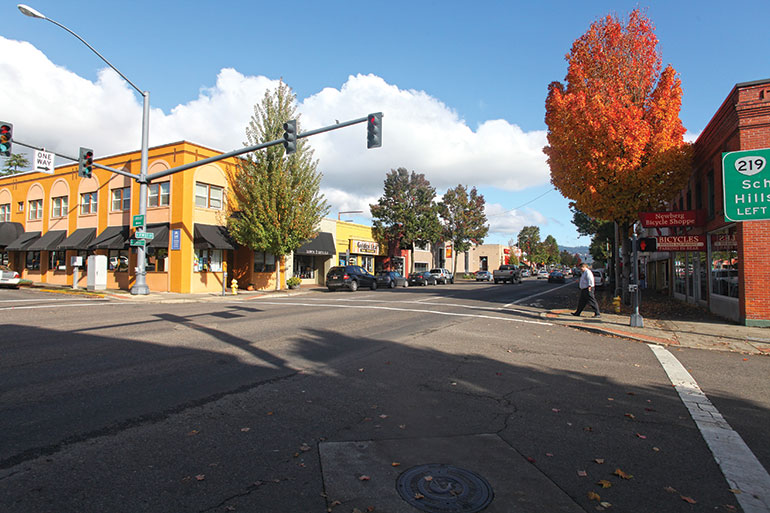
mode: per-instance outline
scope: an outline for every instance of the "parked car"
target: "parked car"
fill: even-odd
[[[361,287],[368,287],[372,290],[377,289],[377,282],[376,277],[360,266],[351,265],[345,266],[336,266],[331,268],[327,274],[326,279],[326,285],[330,292],[340,288],[347,288],[354,292]]]
[[[427,271],[421,272],[416,272],[409,275],[408,282],[410,286],[415,285],[436,285],[437,283],[436,279],[434,275]]]
[[[0,265],[0,285],[14,288],[18,288],[20,280],[19,274],[6,265]]]
[[[521,277],[523,278],[528,277],[530,276],[530,272],[528,269],[524,268],[523,267],[520,271],[521,273]]]
[[[492,273],[488,271],[482,270],[475,272],[475,277],[476,281],[492,281],[493,277]]]
[[[592,271],[594,276],[595,284],[596,288],[603,287],[607,284],[607,277],[605,269],[594,269]]]
[[[408,287],[408,280],[398,272],[394,271],[385,271],[377,274],[376,279],[378,287],[392,288],[401,287]]]
[[[548,271],[544,268],[541,269],[537,271],[537,279],[546,279],[550,276],[549,275]]]
[[[448,270],[444,268],[435,268],[430,270],[430,274],[432,274],[436,280],[437,283],[445,284],[449,283],[454,284],[454,279],[453,274]]]
[[[514,265],[501,265],[499,269],[495,270],[493,273],[493,278],[495,283],[503,282],[516,283],[521,283],[521,273],[518,267]]]
[[[563,272],[561,271],[553,271],[549,274],[548,278],[548,282],[551,283],[565,283],[565,277]]]

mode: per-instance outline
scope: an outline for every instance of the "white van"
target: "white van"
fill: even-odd
[[[607,284],[607,277],[605,269],[594,269],[592,270],[595,280],[595,284],[596,288],[603,287]]]

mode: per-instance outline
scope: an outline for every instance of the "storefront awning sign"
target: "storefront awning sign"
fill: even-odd
[[[375,255],[379,254],[379,243],[372,241],[350,240],[350,253],[361,254],[368,254]]]
[[[706,251],[706,235],[674,235],[672,236],[660,236],[656,237],[657,252],[695,251]]]
[[[640,212],[639,216],[642,226],[646,228],[663,227],[691,227],[704,226],[705,222],[705,212],[702,210],[688,210],[686,211]]]

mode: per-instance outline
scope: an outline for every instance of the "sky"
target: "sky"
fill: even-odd
[[[544,106],[549,82],[565,80],[569,48],[598,19],[613,13],[626,20],[630,11],[640,7],[655,24],[663,65],[672,64],[682,80],[683,102],[680,116],[691,141],[696,139],[736,83],[769,78],[770,1],[744,0],[740,5],[714,0],[614,1],[555,0],[547,2],[499,1],[421,1],[357,2],[340,0],[277,2],[136,1],[131,2],[28,0],[30,6],[81,36],[141,90],[150,92],[150,146],[185,140],[226,152],[242,147],[255,104],[282,79],[296,93],[301,132],[383,111],[383,147],[367,151],[365,123],[309,138],[323,176],[320,189],[331,206],[328,216],[371,224],[369,208],[382,194],[386,172],[401,167],[424,174],[437,191],[437,199],[457,184],[476,188],[485,196],[490,232],[484,242],[506,244],[525,226],[539,226],[542,239],[552,234],[561,246],[589,245],[590,239],[577,235],[567,199],[552,187],[543,147],[547,144]],[[141,148],[142,97],[74,36],[48,21],[23,16],[13,1],[0,3],[0,119],[14,124],[14,139],[74,157],[80,146],[93,148],[96,158]]]

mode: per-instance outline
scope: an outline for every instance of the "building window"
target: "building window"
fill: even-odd
[[[114,189],[112,191],[112,211],[130,211],[130,197],[131,187],[124,187],[126,188]]]
[[[736,237],[736,227],[732,226],[712,233],[710,238],[711,286],[711,294],[735,298],[739,298],[739,264]]]
[[[316,277],[315,272],[315,268],[314,257],[309,255],[295,255],[293,265],[293,275],[302,279],[313,279]]]
[[[66,252],[62,250],[57,251],[51,251],[49,254],[49,270],[58,271],[66,271]]]
[[[30,270],[40,270],[40,251],[26,251],[26,268]]]
[[[11,218],[11,206],[9,202],[8,204],[4,204],[0,205],[0,222],[10,222]]]
[[[255,251],[254,256],[254,272],[275,272],[275,256],[270,253]]]
[[[715,214],[715,200],[714,177],[714,171],[710,170],[707,175],[707,191],[708,197],[707,201],[708,215],[709,218],[713,218]]]
[[[196,207],[215,209],[220,210],[222,207],[223,194],[224,190],[222,187],[196,182],[195,195],[195,201]]]
[[[164,182],[158,183],[149,184],[148,189],[148,207],[168,206],[170,198],[170,182]],[[197,193],[196,195],[196,203],[197,201]]]
[[[68,199],[67,195],[62,197],[57,197],[52,199],[52,206],[51,217],[54,218],[66,217],[68,212]]]
[[[23,201],[19,201],[17,207],[18,205],[17,211],[19,212],[23,212],[24,210],[24,203]]]
[[[129,263],[128,250],[110,250],[108,256],[108,270],[113,271],[124,272],[128,271]]]
[[[97,210],[98,192],[91,192],[89,193],[85,193],[81,195],[81,214],[96,214]]]
[[[194,257],[193,268],[194,272],[218,272],[222,271],[222,258],[223,250],[215,249],[200,249],[195,250]]]
[[[686,295],[687,265],[687,258],[688,254],[685,252],[676,252],[674,255],[674,292],[679,294]]]
[[[29,220],[33,220],[42,219],[43,215],[43,199],[33,200],[29,201],[29,205],[28,218]]]
[[[695,207],[699,210],[703,208],[703,201],[702,194],[703,194],[701,181],[699,180],[695,186]]]
[[[168,255],[168,250],[165,248],[157,248],[147,247],[145,254],[146,263],[145,267],[147,271],[160,272],[165,272],[168,267],[167,263]],[[221,263],[221,255],[219,260]],[[221,250],[219,250],[221,254]]]

